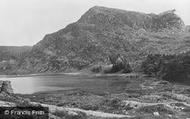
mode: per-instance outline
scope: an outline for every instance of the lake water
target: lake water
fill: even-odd
[[[64,74],[60,75],[54,75],[38,76],[18,77],[10,77],[2,76],[1,75],[0,80],[7,80],[11,81],[11,84],[14,91],[14,93],[25,94],[31,94],[36,92],[51,91],[60,90],[79,89],[87,90],[91,91],[102,92],[107,92],[120,91],[126,86],[128,82],[125,79],[123,75],[108,75],[104,76],[98,75],[100,76],[94,75],[71,75]]]

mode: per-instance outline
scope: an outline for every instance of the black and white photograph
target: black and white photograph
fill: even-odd
[[[190,0],[0,0],[0,119],[190,119]]]

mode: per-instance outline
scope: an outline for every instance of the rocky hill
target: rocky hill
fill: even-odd
[[[70,24],[64,28],[54,33],[48,34],[39,42],[35,45],[33,47],[31,51],[24,60],[19,67],[18,72],[36,73],[43,72],[58,72],[78,70],[97,64],[110,64],[108,56],[113,56],[118,54],[125,58],[129,62],[133,69],[138,69],[139,64],[141,63],[145,56],[149,54],[156,53],[174,54],[182,52],[185,52],[189,50],[190,42],[189,43],[190,38],[188,34],[184,32],[185,27],[184,23],[181,18],[176,15],[174,10],[167,11],[159,14],[148,14],[136,12],[103,7],[96,6],[91,8],[76,22]]]
[[[90,24],[94,24],[100,27],[102,27],[104,28],[109,26],[113,28],[115,26],[119,27],[123,27],[123,25],[127,26],[136,30],[140,29],[144,28],[143,29],[151,31],[160,31],[164,29],[174,29],[172,28],[182,29],[184,28],[184,24],[180,17],[179,17],[175,14],[175,10],[171,10],[161,13],[157,15],[152,13],[150,14],[141,13],[137,12],[129,11],[122,10],[109,8],[103,7],[95,6],[88,11],[80,18],[78,22],[83,23]]]

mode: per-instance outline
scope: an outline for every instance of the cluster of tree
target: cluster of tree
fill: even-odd
[[[128,73],[132,72],[132,69],[130,65],[129,64],[129,63],[125,57],[120,55],[121,54],[116,54],[118,55],[113,55],[109,56],[109,59],[112,65],[113,65],[111,71],[111,73],[119,72],[119,71],[123,73]]]
[[[112,54],[108,56],[108,59],[110,64],[108,65],[109,64],[105,65],[107,64],[96,65],[92,66],[90,70],[93,72],[98,73],[100,72],[105,73],[128,73],[132,72],[132,69],[128,61],[127,62],[127,58],[119,54]]]
[[[186,54],[174,55],[164,55],[157,54],[153,55],[148,55],[145,61],[142,62],[141,68],[143,72],[149,76],[154,76],[159,78],[162,79],[170,81],[184,82],[188,82],[190,73],[190,55]]]

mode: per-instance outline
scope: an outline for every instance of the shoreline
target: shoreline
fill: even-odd
[[[10,75],[0,75],[0,79],[3,78],[11,78],[24,77],[28,77],[43,76],[49,76],[64,75],[79,76],[94,76],[92,77],[96,76],[94,77],[105,76],[124,76],[133,77],[137,77],[141,75],[142,77],[142,74],[138,73],[106,73],[108,74],[101,73],[97,73],[81,72],[70,72],[66,73],[40,73],[30,74],[26,74]]]
[[[74,72],[72,73],[40,73],[28,74],[24,74],[10,75],[0,75],[0,78],[6,78],[19,77],[28,77],[39,76],[43,76],[56,75],[60,75],[71,74],[75,75],[73,74],[81,74],[78,72]]]

